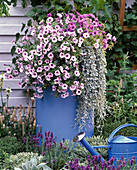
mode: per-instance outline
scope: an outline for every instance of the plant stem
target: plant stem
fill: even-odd
[[[4,106],[3,100],[2,91],[2,87],[0,90],[1,94],[1,98],[2,108],[2,114],[3,112],[3,104]]]

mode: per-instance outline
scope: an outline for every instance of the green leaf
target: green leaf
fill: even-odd
[[[18,41],[20,37],[20,33],[16,33],[16,43]]]
[[[25,31],[25,36],[27,34],[28,30],[27,28]]]
[[[12,61],[13,64],[17,63],[16,62],[16,58],[13,58]]]
[[[23,23],[22,24],[21,33],[23,31],[26,25]]]
[[[16,46],[13,46],[11,49],[11,55],[13,56],[15,54]]]
[[[32,19],[28,20],[27,24],[28,26],[32,26],[32,20],[30,20]]]
[[[136,41],[132,41],[131,44],[134,44],[132,45],[137,46],[137,42]]]
[[[27,6],[26,0],[22,0],[22,7],[24,8],[28,7]]]
[[[34,9],[36,8],[34,8],[28,12],[25,16],[31,17],[35,14],[35,10]]]
[[[56,11],[64,11],[64,8],[60,7],[62,6],[56,5],[55,6]]]

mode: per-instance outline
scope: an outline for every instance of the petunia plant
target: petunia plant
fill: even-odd
[[[82,15],[77,12],[74,14],[72,13],[68,14],[58,13],[54,19],[50,13],[49,13],[46,20],[43,20],[37,25],[30,27],[30,36],[24,36],[20,42],[16,43],[16,50],[17,56],[13,60],[14,65],[12,68],[10,67],[7,68],[8,78],[11,79],[14,77],[18,76],[19,73],[24,73],[19,84],[23,86],[32,86],[35,91],[34,97],[41,98],[43,95],[43,90],[49,86],[52,86],[52,91],[55,91],[57,96],[59,95],[63,98],[68,97],[70,92],[72,92],[72,95],[81,95],[84,88],[82,69],[80,65],[81,61],[79,56],[84,56],[81,49],[86,46],[91,46],[96,49],[101,46],[105,49],[113,47],[113,40],[115,43],[116,39],[112,35],[104,31],[105,28],[103,24],[99,23],[98,19],[92,14],[84,14]]]
[[[51,13],[48,14],[46,19],[41,21],[38,24],[34,22],[33,26],[29,27],[29,34],[24,36],[21,41],[15,42],[16,51],[17,55],[13,59],[13,67],[9,66],[7,69],[7,77],[11,79],[21,74],[21,82],[18,84],[23,87],[26,86],[31,86],[34,90],[34,98],[43,98],[43,90],[50,87],[56,96],[61,96],[61,98],[65,98],[69,96],[69,95],[73,96],[78,95],[78,107],[76,117],[76,124],[79,124],[80,130],[88,122],[92,123],[93,114],[97,113],[96,114],[97,120],[95,117],[98,127],[102,127],[100,121],[104,120],[106,105],[105,91],[106,89],[106,80],[105,75],[106,69],[106,62],[105,55],[106,49],[111,49],[116,41],[116,38],[106,31],[105,25],[98,20],[93,14],[80,14],[77,12],[67,14],[65,13],[57,13],[53,18]]]

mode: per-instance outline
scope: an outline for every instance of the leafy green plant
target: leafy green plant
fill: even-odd
[[[0,148],[6,153],[11,154],[15,154],[24,150],[24,146],[22,142],[21,144],[20,140],[19,142],[16,137],[13,137],[7,136],[3,138],[0,138]]]
[[[107,92],[108,108],[109,112],[107,121],[109,122],[109,121],[117,123],[132,123],[136,124],[137,106],[137,91],[136,82],[137,72],[133,73],[130,72],[130,67],[128,67],[129,62],[128,57],[127,55],[124,55],[122,59],[119,62],[121,66],[120,72],[116,74],[116,70],[115,66],[113,70],[108,70],[107,77],[108,77],[107,86]]]
[[[10,164],[9,159],[8,159],[11,154],[16,154],[16,153],[24,151],[24,149],[25,149],[23,144],[20,140],[19,142],[16,137],[13,137],[7,136],[3,138],[0,138],[0,167],[3,167],[5,163],[5,167],[10,167]],[[6,162],[4,161],[7,160]]]
[[[108,138],[111,133],[117,128],[124,123],[114,123],[110,120],[111,121],[106,122],[103,128],[103,129],[102,133],[104,138]],[[117,135],[130,136],[135,136],[136,138],[137,134],[137,128],[133,127],[126,127],[128,128],[124,128],[119,131],[116,135],[117,137]],[[97,130],[95,133],[97,134]]]
[[[28,152],[21,152],[23,153],[19,153],[15,155],[11,155],[10,158],[5,159],[5,165],[4,163],[3,167],[8,166],[12,169],[13,169],[13,168],[17,170],[21,169],[26,170],[33,170],[37,169],[41,170],[44,169],[42,170],[46,169],[49,170],[47,169],[51,170],[50,169],[46,164],[44,161],[44,156],[40,155],[39,157],[38,153]]]
[[[26,170],[51,170],[51,168],[50,168],[45,164],[47,163],[39,163],[39,161],[35,158],[31,158],[29,162],[28,158],[25,162],[26,163],[22,163],[22,168],[18,168],[16,167],[13,169],[18,170],[23,170],[21,169]]]
[[[32,136],[29,136],[28,140],[27,138],[24,139],[25,143],[26,146],[28,142],[29,147],[30,145],[29,151],[35,152],[39,154],[44,156],[44,159],[46,163],[50,168],[54,170],[61,169],[65,164],[68,160],[70,160],[74,159],[77,155],[73,152],[73,148],[74,144],[72,141],[72,144],[69,140],[65,140],[63,137],[63,141],[62,141],[58,143],[56,141],[57,137],[53,137],[53,132],[48,131],[50,132],[45,132],[45,137],[43,137],[43,136],[39,131],[38,136],[38,138],[36,135]]]
[[[115,45],[113,49],[113,51],[109,51],[107,54],[107,58],[108,66],[109,70],[112,66],[112,65],[117,64],[117,68],[118,67],[120,66],[118,62],[120,58],[121,59],[122,59],[124,55],[128,53],[129,57],[130,64],[130,68],[131,66],[137,63],[137,54],[136,50],[137,46],[136,40],[137,42],[137,32],[135,31],[126,31],[122,32],[122,28],[120,25],[119,18],[117,14],[113,14],[112,16],[113,20],[111,21],[107,21],[108,25],[107,29],[111,32],[111,34],[115,35],[117,39],[117,43]],[[124,25],[129,27],[130,28],[132,26],[137,25],[136,14],[136,8],[137,0],[135,0],[133,4],[129,7],[125,9],[124,24]],[[119,10],[119,8],[116,9]]]
[[[134,4],[131,4],[131,7],[126,7],[125,11],[124,24],[125,26],[126,24],[129,28],[133,25],[137,25],[137,0],[136,0],[132,3]]]
[[[9,6],[13,5],[14,8],[17,4],[17,0],[0,0],[0,16],[5,16],[3,15],[7,16],[11,15],[9,13]],[[22,0],[22,4],[21,2],[23,8],[24,8],[28,5],[27,4],[26,0]]]
[[[9,158],[9,154],[7,153],[0,147],[0,167],[2,170],[3,164],[6,162],[4,160]],[[6,165],[5,164],[5,166],[6,166]]]

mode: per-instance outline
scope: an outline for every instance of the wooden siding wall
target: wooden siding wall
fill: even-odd
[[[13,44],[12,45],[12,40],[15,39],[15,34],[21,30],[22,23],[26,23],[28,19],[28,18],[24,16],[29,10],[30,10],[31,6],[26,7],[28,8],[23,9],[19,2],[17,6],[15,7],[10,7],[10,16],[8,17],[0,17],[0,75],[3,71],[4,74],[6,71],[6,66],[3,65],[6,64],[11,64],[12,58],[10,51]],[[26,107],[27,107],[27,98],[25,94],[24,93],[25,89],[20,88],[18,85],[19,79],[15,78],[17,79],[9,80],[6,79],[4,82],[3,93],[4,100],[6,100],[6,95],[5,90],[8,86],[9,87],[12,89],[12,92],[9,99],[9,107],[14,106],[18,106],[21,104]],[[0,104],[1,106],[1,102],[0,100]],[[21,33],[22,35],[24,34],[22,33]]]

